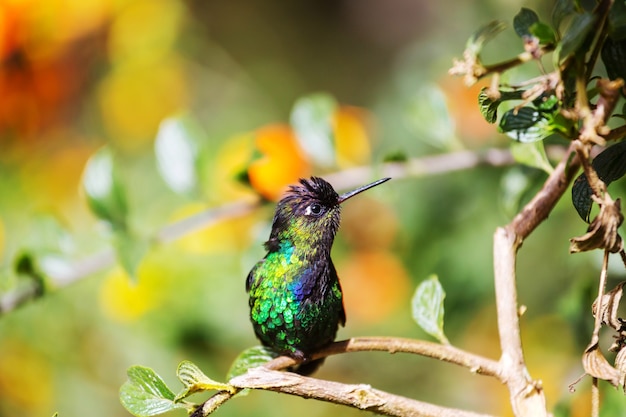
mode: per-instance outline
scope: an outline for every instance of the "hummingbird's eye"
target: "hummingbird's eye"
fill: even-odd
[[[318,216],[322,213],[323,209],[322,205],[318,203],[314,203],[306,207],[305,214],[308,215]]]

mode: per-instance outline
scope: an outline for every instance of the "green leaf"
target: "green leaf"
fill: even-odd
[[[233,362],[227,374],[227,380],[230,380],[235,377],[246,373],[248,369],[249,369],[263,365],[278,356],[275,353],[263,346],[255,346],[245,350],[241,353],[238,356]]]
[[[140,366],[132,366],[127,372],[129,380],[124,383],[120,389],[120,400],[122,405],[132,414],[139,417],[146,417],[164,413],[176,409],[187,407],[182,404],[174,402],[175,397],[174,393],[170,390],[160,376],[155,373],[152,369]]]
[[[523,199],[530,191],[534,184],[528,170],[523,166],[514,166],[506,171],[504,175],[501,177],[500,186],[500,190],[501,192],[499,198],[501,206],[506,215],[512,218],[514,216],[518,213],[521,207]]]
[[[413,318],[423,330],[437,339],[442,343],[449,344],[449,342],[445,335],[443,330],[445,293],[436,275],[432,275],[420,284],[417,288],[412,300],[412,310]]]
[[[528,106],[517,109],[512,109],[508,111],[503,115],[499,125],[499,131],[506,134],[513,139],[525,143],[537,141],[541,140],[553,133],[550,123],[550,115],[537,109]]]
[[[52,214],[43,212],[34,214],[30,219],[31,226],[25,238],[25,246],[38,253],[60,253],[67,254],[73,252],[75,248],[75,243],[73,237],[59,218]]]
[[[553,168],[547,157],[543,141],[536,141],[529,143],[515,142],[511,143],[511,152],[514,159],[518,162],[528,166],[540,169],[551,175]]]
[[[544,111],[550,111],[548,112],[554,111],[556,107],[559,103],[559,100],[556,95],[541,95],[541,96],[534,100],[533,99],[533,103],[537,109]]]
[[[31,226],[24,239],[22,251],[30,257],[36,271],[41,274],[41,278],[45,278],[45,282],[41,281],[47,285],[50,281],[46,278],[66,276],[72,273],[73,267],[71,259],[71,255],[75,250],[75,242],[72,236],[57,217],[48,213],[37,213],[30,217]]]
[[[436,148],[445,150],[456,149],[461,147],[455,134],[454,122],[450,116],[447,100],[445,95],[439,86],[432,84],[428,84],[421,87],[413,94],[408,98],[407,103],[404,107],[403,118],[404,123],[419,140],[427,144]]]
[[[614,2],[609,11],[608,20],[608,32],[611,39],[618,41],[626,39],[626,2],[622,0]]]
[[[514,29],[516,33],[519,37],[527,37],[532,35],[530,29],[531,26],[539,22],[539,18],[537,14],[532,10],[527,8],[521,8],[520,12],[514,17],[513,24]]]
[[[295,132],[298,142],[307,155],[311,157],[316,163],[322,166],[329,167],[335,163],[335,156],[334,141],[332,123],[332,118],[337,106],[336,100],[330,95],[325,93],[316,93],[298,99],[294,105],[290,117],[290,123]]]
[[[502,102],[509,100],[518,100],[522,99],[523,91],[500,91],[500,97],[494,101],[487,93],[488,88],[484,87],[479,94],[478,99],[480,112],[488,123],[495,123],[497,119],[497,109]]]
[[[388,153],[383,156],[382,161],[385,162],[407,162],[409,159],[408,155],[403,151],[401,150],[396,150]]]
[[[596,170],[598,176],[607,186],[612,182],[621,178],[626,174],[626,142],[620,142],[606,149],[601,153],[596,156],[592,163],[592,167]],[[589,222],[590,213],[593,203],[592,197],[593,192],[586,178],[585,174],[581,174],[575,181],[572,187],[572,202],[579,215],[584,221]]]
[[[468,40],[466,46],[466,52],[476,56],[480,53],[483,47],[486,42],[492,39],[506,28],[506,24],[500,21],[493,21],[478,29]]]
[[[232,386],[228,384],[218,382],[211,379],[202,372],[197,365],[189,361],[184,361],[179,364],[177,371],[177,375],[184,387],[180,393],[176,395],[174,401],[178,402],[192,394],[198,392],[213,390],[222,391],[227,391],[234,394],[237,390]]]
[[[558,30],[561,24],[566,17],[576,12],[577,8],[574,0],[557,0],[554,5],[552,12],[552,19],[551,17],[553,27]]]
[[[544,45],[548,44],[552,44],[556,43],[556,35],[553,29],[548,25],[542,22],[537,22],[529,27],[530,34],[538,39],[540,44]]]
[[[99,218],[111,224],[114,229],[125,229],[128,209],[125,193],[115,171],[115,167],[113,155],[111,151],[108,147],[104,147],[94,154],[88,161],[83,174],[82,182],[88,204],[93,213]]]
[[[615,41],[609,37],[605,41],[602,48],[601,53],[602,60],[606,68],[608,77],[612,80],[619,78],[626,79],[626,39]]]
[[[125,230],[120,230],[114,236],[113,243],[116,253],[118,261],[131,278],[136,280],[138,267],[148,251],[150,246],[149,242],[145,239],[140,238]]]
[[[190,118],[167,118],[160,124],[155,143],[155,151],[158,169],[161,176],[170,189],[179,194],[191,194],[197,190],[198,184],[198,149],[201,136],[201,128]]]
[[[584,45],[588,35],[596,28],[597,16],[588,12],[583,12],[585,13],[576,14],[569,25],[564,35],[555,52],[559,62],[560,62],[572,55],[577,54]],[[585,51],[580,51],[584,53]]]

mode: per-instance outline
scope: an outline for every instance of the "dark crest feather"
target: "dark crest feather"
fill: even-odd
[[[337,205],[339,196],[332,186],[322,178],[313,176],[309,179],[305,179],[301,178],[299,181],[301,185],[294,185],[290,186],[290,189],[286,198],[293,197],[308,198],[317,200],[325,206],[330,207]]]

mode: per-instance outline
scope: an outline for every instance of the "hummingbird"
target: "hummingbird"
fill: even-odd
[[[294,371],[304,375],[310,374],[320,366],[324,359],[311,360],[311,354],[328,345],[334,341],[339,325],[345,325],[346,316],[343,304],[342,291],[335,267],[331,258],[331,248],[340,224],[340,205],[355,195],[389,180],[384,178],[340,195],[323,179],[315,176],[308,179],[300,179],[299,184],[290,186],[284,197],[277,203],[269,239],[263,244],[268,253],[252,269],[246,278],[246,290],[249,295],[250,318],[256,335],[261,342],[277,354],[290,356],[301,364]]]

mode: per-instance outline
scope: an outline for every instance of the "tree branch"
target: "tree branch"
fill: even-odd
[[[467,368],[471,372],[483,375],[496,377],[502,381],[498,362],[460,349],[453,346],[426,341],[405,338],[385,337],[358,337],[334,343],[312,356],[315,358],[350,352],[371,351],[382,351],[392,353],[411,353],[455,364]]]
[[[233,378],[230,383],[241,390],[246,388],[267,390],[294,395],[304,398],[311,398],[390,416],[415,417],[488,417],[487,415],[439,406],[399,396],[375,389],[365,384],[346,384],[306,377],[288,372],[284,372],[268,369],[264,367],[257,367],[249,370],[246,374]]]
[[[405,162],[392,162],[376,167],[365,166],[346,170],[325,176],[338,189],[353,188],[369,180],[373,175],[380,173],[396,178],[413,177],[420,177],[473,168],[480,165],[499,166],[512,164],[514,160],[508,150],[494,148],[484,151],[464,151],[420,158],[412,158]],[[155,243],[169,243],[186,235],[226,219],[245,215],[258,207],[260,203],[258,199],[249,199],[229,203],[209,209],[166,226],[155,234]],[[68,272],[46,277],[50,288],[61,288],[113,266],[117,260],[113,249],[108,248],[77,261],[65,270]],[[40,292],[22,288],[17,288],[0,295],[0,314],[6,313],[40,296]]]
[[[532,380],[526,368],[520,335],[519,316],[520,315],[517,298],[515,265],[517,252],[526,237],[546,218],[567,189],[574,176],[580,167],[580,160],[576,157],[570,160],[570,156],[574,153],[576,143],[572,143],[561,161],[545,182],[543,187],[535,196],[507,226],[497,229],[494,236],[494,271],[498,324],[502,353],[500,364],[504,380],[510,393],[513,410],[516,416],[534,417],[547,415],[544,395],[540,383]]]
[[[248,388],[268,390],[350,406],[392,416],[446,417],[450,416],[469,417],[487,416],[482,414],[447,408],[406,398],[374,389],[369,386],[345,384],[300,376],[292,373],[278,371],[299,364],[296,360],[287,356],[280,356],[258,368],[250,369],[246,374],[234,378],[228,382],[239,390]],[[313,360],[341,353],[368,351],[383,351],[391,353],[412,353],[462,366],[474,373],[495,377],[504,383],[500,370],[500,364],[496,361],[479,356],[448,345],[413,339],[386,337],[357,337],[334,343],[312,355]],[[212,396],[193,413],[191,417],[206,417],[224,403],[237,393],[220,392]]]

